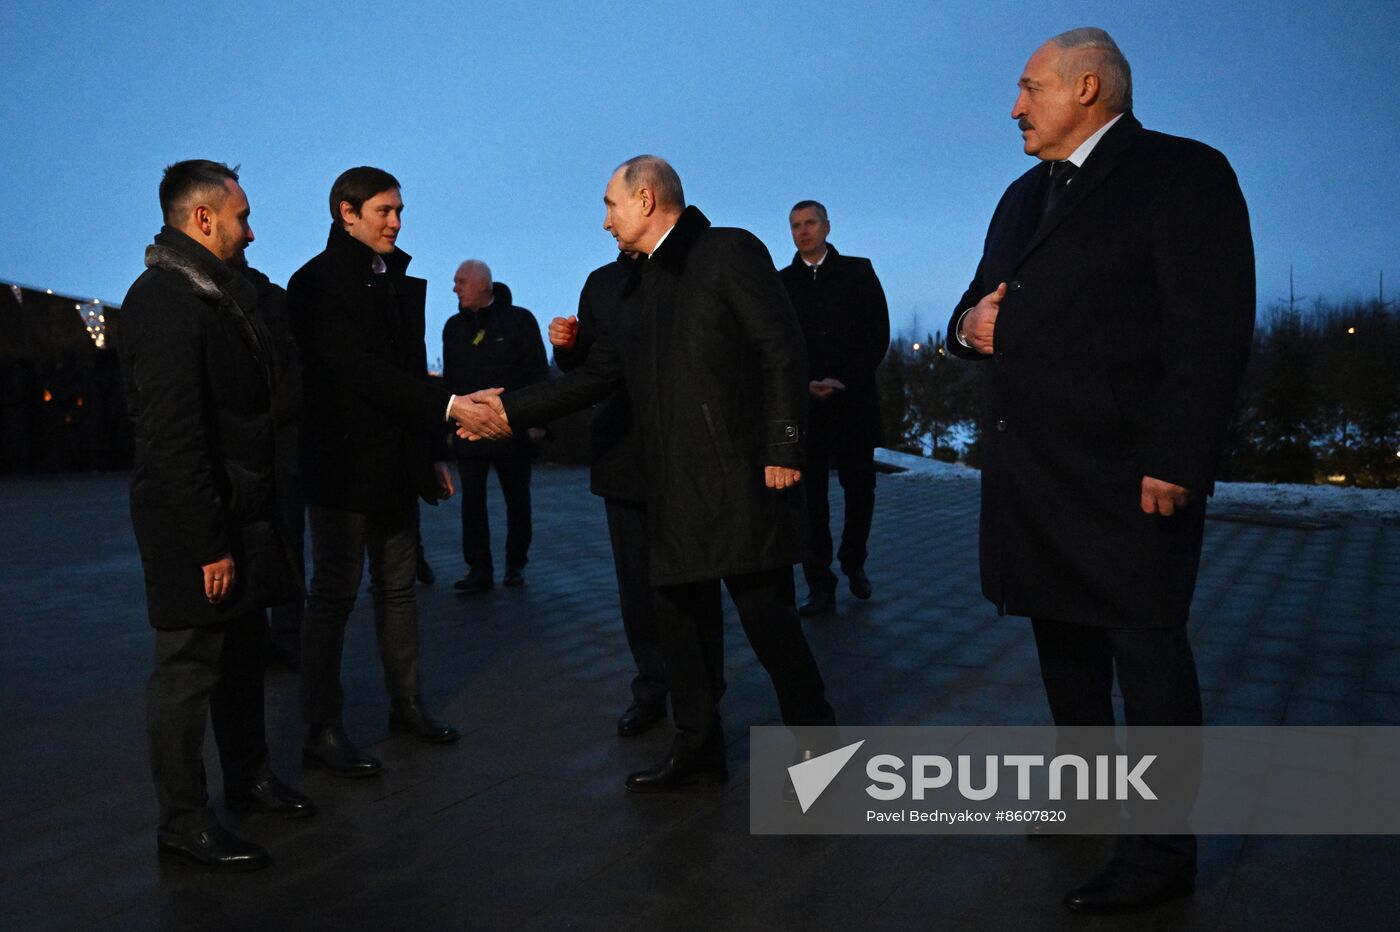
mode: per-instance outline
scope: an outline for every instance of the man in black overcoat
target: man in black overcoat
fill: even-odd
[[[511,390],[546,380],[550,374],[537,321],[529,310],[515,305],[509,287],[493,280],[490,268],[481,260],[466,260],[456,271],[453,290],[458,300],[458,312],[447,320],[442,331],[443,377],[450,391],[461,396],[496,385]],[[506,507],[507,524],[504,583],[507,587],[521,587],[532,536],[531,494],[531,437],[522,432],[521,436],[473,443],[457,439],[454,443],[461,485],[462,552],[469,572],[453,588],[468,595],[494,588],[494,574],[487,503],[487,477],[494,467]]]
[[[272,773],[265,736],[263,682],[264,608],[296,596],[301,589],[277,526],[274,412],[279,392],[280,350],[257,313],[257,290],[237,271],[254,236],[248,222],[250,207],[235,172],[219,162],[191,160],[168,166],[159,190],[165,224],[145,254],[146,271],[133,284],[111,324],[135,439],[135,467],[131,484],[131,514],[144,572],[150,622],[156,630],[156,663],[147,688],[147,718],[151,764],[160,808],[158,851],[217,870],[253,870],[269,864],[268,852],[225,831],[209,806],[203,760],[206,715],[212,719],[228,807],[293,817],[313,814],[312,802],[284,784]]]
[[[854,597],[867,600],[873,592],[865,570],[867,543],[874,510],[876,479],[873,450],[884,441],[875,372],[889,347],[889,324],[886,298],[869,258],[842,255],[828,241],[830,223],[825,205],[806,199],[793,206],[788,219],[797,253],[781,275],[806,340],[809,375],[809,424],[805,478],[811,552],[802,565],[810,596],[798,609],[802,617],[822,615],[834,609],[837,578],[831,571],[832,542],[829,524],[829,472],[834,467],[844,494],[845,510],[841,544],[836,556]]]
[[[677,735],[671,751],[656,767],[630,774],[626,787],[635,792],[664,791],[687,783],[728,778],[718,704],[723,682],[721,581],[734,600],[746,635],[777,690],[784,723],[823,726],[835,720],[796,612],[792,568],[805,554],[805,507],[800,485],[808,383],[800,330],[765,247],[747,230],[713,227],[699,210],[686,206],[679,178],[669,164],[654,156],[637,156],[617,168],[605,191],[606,224],[622,251],[647,255],[629,285],[624,325],[594,346],[587,364],[557,380],[504,396],[476,394],[482,408],[499,406],[517,428],[541,423],[600,400],[625,383],[641,447],[646,495],[650,565]],[[489,437],[496,432],[477,418],[466,430]]]
[[[625,636],[637,669],[631,684],[632,702],[619,718],[616,730],[622,738],[642,734],[666,716],[667,683],[649,571],[646,505],[640,449],[626,387],[621,386],[594,407],[591,429],[590,490],[603,498],[618,585],[620,610]],[[637,256],[621,252],[616,260],[590,272],[581,291],[577,316],[552,319],[548,333],[555,350],[555,363],[565,374],[584,365],[601,336],[622,325],[625,309],[623,292],[639,261]]]
[[[312,548],[312,583],[302,624],[302,704],[308,726],[303,763],[346,778],[377,775],[382,764],[350,741],[342,722],[341,658],[347,619],[357,597],[366,556],[372,581],[376,635],[390,701],[389,730],[410,733],[431,744],[455,741],[458,731],[428,715],[419,690],[417,605],[414,584],[417,559],[417,498],[433,503],[452,494],[453,486],[443,451],[447,419],[453,406],[465,405],[428,377],[424,339],[425,281],[405,274],[411,258],[396,245],[403,204],[397,179],[380,169],[361,166],[342,173],[331,189],[329,205],[333,221],[325,250],[307,262],[288,282],[288,300],[293,332],[302,351],[305,410],[302,438],[302,472]]]
[[[1128,63],[1106,32],[1090,28],[1068,32],[1042,45],[1027,63],[1012,115],[1022,130],[1025,152],[1042,160],[1007,189],[993,215],[979,268],[948,323],[951,351],[983,364],[985,393],[981,420],[983,459],[980,559],[983,591],[1001,613],[1031,617],[1051,713],[1060,726],[1113,724],[1112,684],[1116,670],[1127,725],[1199,726],[1202,704],[1186,626],[1200,555],[1206,502],[1249,351],[1255,306],[1253,250],[1247,209],[1234,173],[1222,154],[1198,142],[1144,130],[1132,113]],[[1126,912],[1189,893],[1195,885],[1195,838],[1184,835],[1123,838],[1107,870],[1066,897],[1066,906],[1084,912]]]

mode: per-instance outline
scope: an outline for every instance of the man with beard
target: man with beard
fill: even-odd
[[[302,459],[313,566],[311,589],[302,625],[302,701],[308,729],[303,752],[304,763],[342,777],[374,776],[382,764],[350,741],[342,722],[341,658],[346,624],[359,588],[367,554],[372,585],[376,634],[390,703],[389,728],[434,744],[456,741],[457,730],[432,718],[424,707],[419,686],[417,605],[414,585],[417,557],[417,497],[432,503],[454,491],[444,454],[434,459],[449,414],[470,404],[429,380],[424,341],[425,281],[405,275],[411,258],[396,246],[403,206],[398,180],[379,168],[357,167],[339,175],[328,198],[332,222],[326,249],[303,266],[289,281],[288,298],[294,335],[302,351],[306,416],[302,437]]]
[[[236,270],[254,237],[248,222],[250,208],[235,171],[216,161],[190,160],[168,166],[159,189],[165,224],[145,254],[146,270],[132,286],[112,324],[135,436],[135,466],[131,486],[131,512],[145,576],[149,619],[156,632],[156,663],[146,691],[151,764],[160,808],[158,851],[215,870],[254,870],[270,864],[268,852],[225,831],[209,806],[203,760],[206,715],[211,718],[222,767],[226,806],[289,817],[312,815],[315,806],[272,774],[265,736],[263,670],[266,607],[296,596],[300,588],[277,528],[273,413],[279,388],[277,347],[256,313],[257,290]]]
[[[504,396],[479,392],[472,398],[516,427],[538,424],[601,400],[622,384],[627,388],[640,441],[647,506],[650,570],[677,734],[670,753],[657,766],[630,774],[625,785],[633,792],[667,791],[688,783],[726,780],[728,775],[718,702],[724,686],[721,583],[731,594],[749,642],[776,688],[784,722],[798,727],[834,723],[822,679],[796,614],[792,567],[805,552],[805,507],[800,486],[807,387],[801,332],[765,247],[747,230],[713,227],[698,209],[686,206],[679,176],[666,161],[646,154],[619,165],[605,190],[606,223],[622,251],[646,255],[628,288],[626,324],[592,349],[588,363],[559,379]],[[465,423],[465,432],[488,437],[502,433],[484,414]]]
[[[1011,115],[1022,131],[1024,151],[1041,161],[1008,188],[993,214],[979,268],[948,323],[950,351],[983,364],[981,574],[983,592],[1002,614],[1030,616],[1050,710],[1058,726],[1112,726],[1114,673],[1122,693],[1130,754],[1134,754],[1134,726],[1200,726],[1201,698],[1186,626],[1201,551],[1205,508],[1250,347],[1254,310],[1254,263],[1248,213],[1236,178],[1224,155],[1200,143],[1147,130],[1133,117],[1130,66],[1104,30],[1086,27],[1061,34],[1040,47],[1026,64]],[[1188,894],[1195,888],[1196,844],[1180,812],[1181,835],[1122,836],[1113,859],[1102,873],[1064,898],[1069,909],[1094,913],[1127,912]]]

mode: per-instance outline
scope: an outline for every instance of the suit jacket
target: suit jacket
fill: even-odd
[[[274,340],[257,315],[255,287],[185,234],[166,227],[146,253],[146,271],[135,281],[111,322],[113,344],[121,361],[126,401],[134,425],[135,465],[131,483],[131,515],[144,570],[150,624],[162,630],[218,625],[295,597],[300,590],[291,559],[276,527],[275,412],[279,371]],[[205,597],[202,567],[232,553],[236,571],[231,596],[212,606]]]
[[[487,388],[502,387],[511,390],[546,380],[550,374],[537,320],[529,310],[513,305],[510,288],[496,281],[493,285],[493,304],[479,310],[460,310],[446,321],[442,332],[444,379],[451,393],[463,395]],[[506,439],[469,442],[457,438],[449,431],[453,439],[453,449],[458,457],[467,458],[530,455],[530,439],[524,432]]]
[[[889,321],[886,297],[869,259],[841,254],[828,242],[826,259],[814,270],[806,265],[799,252],[780,273],[806,340],[810,381],[834,377],[847,387],[823,400],[810,402],[809,448],[826,450],[835,442],[868,451],[884,442],[875,371],[889,349]]]
[[[621,501],[642,502],[645,497],[640,451],[633,425],[631,405],[624,385],[596,405],[591,424],[591,454],[590,487],[594,494]],[[563,373],[570,372],[586,363],[593,347],[605,333],[622,326],[625,312],[623,292],[638,262],[621,254],[618,259],[591,272],[580,294],[577,316],[578,327],[574,346],[568,349],[555,348],[555,363]]]
[[[983,364],[985,392],[980,424],[983,462],[980,554],[983,592],[1002,612],[1112,627],[1155,627],[1185,624],[1198,566],[1205,505],[1250,348],[1255,307],[1253,251],[1247,209],[1234,173],[1222,154],[1198,142],[1148,131],[1128,112],[1103,136],[1044,222],[1039,219],[1049,165],[1038,164],[1010,186],[993,214],[978,270],[948,324],[952,334],[962,312],[1005,281],[1009,287],[997,319],[992,358],[948,340],[952,352]],[[1195,493],[1194,504],[1170,518],[1146,515],[1140,510],[1140,483],[1144,474],[1184,486]]]
[[[642,262],[626,293],[625,322],[593,346],[587,364],[555,381],[502,396],[510,422],[517,428],[538,424],[601,400],[625,382],[644,461],[652,582],[658,586],[713,579],[793,565],[805,555],[806,517],[801,484],[779,492],[764,487],[764,466],[803,467],[807,376],[800,329],[765,246],[746,230],[711,227],[702,213],[690,206],[652,258]]]
[[[388,272],[372,273],[373,251],[334,224],[325,251],[308,261],[288,282],[288,307],[294,335],[302,351],[305,413],[301,442],[306,503],[367,514],[399,512],[415,495],[436,503],[438,489],[431,462],[444,440],[445,414],[451,392],[428,378],[424,340],[425,281],[404,274],[411,258],[399,249],[384,258]]]

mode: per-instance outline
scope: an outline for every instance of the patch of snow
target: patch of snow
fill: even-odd
[[[960,463],[948,463],[929,458],[878,447],[875,451],[875,461],[900,468],[905,472],[890,474],[895,476],[937,480],[979,478],[980,472]]]

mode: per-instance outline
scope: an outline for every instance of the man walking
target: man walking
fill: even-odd
[[[450,410],[465,403],[428,379],[424,341],[425,281],[405,275],[411,258],[396,246],[403,206],[398,179],[379,168],[355,167],[339,175],[328,199],[333,221],[325,250],[305,264],[289,281],[288,300],[295,335],[302,350],[306,415],[302,436],[303,474],[314,571],[302,628],[302,702],[308,727],[303,762],[342,777],[373,776],[382,768],[378,760],[358,748],[345,733],[342,718],[341,660],[346,622],[356,599],[367,554],[372,584],[376,635],[390,701],[389,728],[435,744],[457,740],[457,730],[432,718],[424,707],[419,686],[417,605],[414,584],[417,556],[417,497],[433,503],[454,491],[446,463],[433,463]]]
[[[512,390],[548,379],[548,365],[536,319],[527,309],[513,305],[509,287],[493,280],[490,268],[481,260],[467,260],[460,265],[453,280],[459,311],[447,320],[442,333],[444,378],[451,392],[462,395],[494,386]],[[494,467],[506,506],[507,524],[504,584],[508,587],[521,587],[532,534],[531,496],[531,436],[524,435],[475,443],[455,441],[461,486],[462,550],[469,573],[453,585],[458,591],[469,594],[493,589],[494,575],[486,497],[487,476]]]
[[[301,589],[277,529],[273,413],[278,392],[279,350],[256,312],[257,292],[238,270],[253,234],[248,221],[250,208],[235,171],[211,160],[188,160],[167,167],[159,189],[165,224],[145,253],[146,270],[131,287],[112,326],[136,441],[130,508],[145,577],[149,617],[156,632],[156,662],[146,691],[150,761],[160,808],[158,851],[216,870],[254,870],[270,864],[268,852],[225,831],[209,806],[203,759],[206,716],[212,719],[228,807],[289,817],[310,816],[315,806],[272,774],[265,735],[263,677],[266,607],[295,597]]]
[[[1206,503],[1250,347],[1254,310],[1254,262],[1247,209],[1234,173],[1222,154],[1198,142],[1148,131],[1134,118],[1129,64],[1107,32],[1087,27],[1060,34],[1037,49],[1025,67],[1011,115],[1021,128],[1025,152],[1041,161],[1008,188],[994,212],[979,268],[947,325],[953,353],[983,362],[985,379],[980,560],[983,592],[1002,613],[1030,616],[1051,713],[1059,726],[1112,726],[1115,671],[1128,726],[1200,726],[1201,696],[1186,626],[1200,556]],[[1107,869],[1064,900],[1071,910],[1100,913],[1138,910],[1193,891],[1197,864],[1193,835],[1123,836]]]
[[[836,555],[853,596],[868,600],[873,592],[865,570],[868,537],[873,517],[876,481],[873,450],[884,441],[875,373],[889,346],[889,324],[886,297],[869,259],[840,254],[827,240],[831,228],[825,205],[813,200],[802,200],[793,207],[788,220],[797,253],[781,275],[806,340],[810,400],[807,458],[805,473],[810,552],[802,566],[810,594],[798,611],[805,618],[833,611],[837,578],[831,571],[832,543],[829,525],[828,474],[834,465],[844,494],[845,510],[841,544]]]

